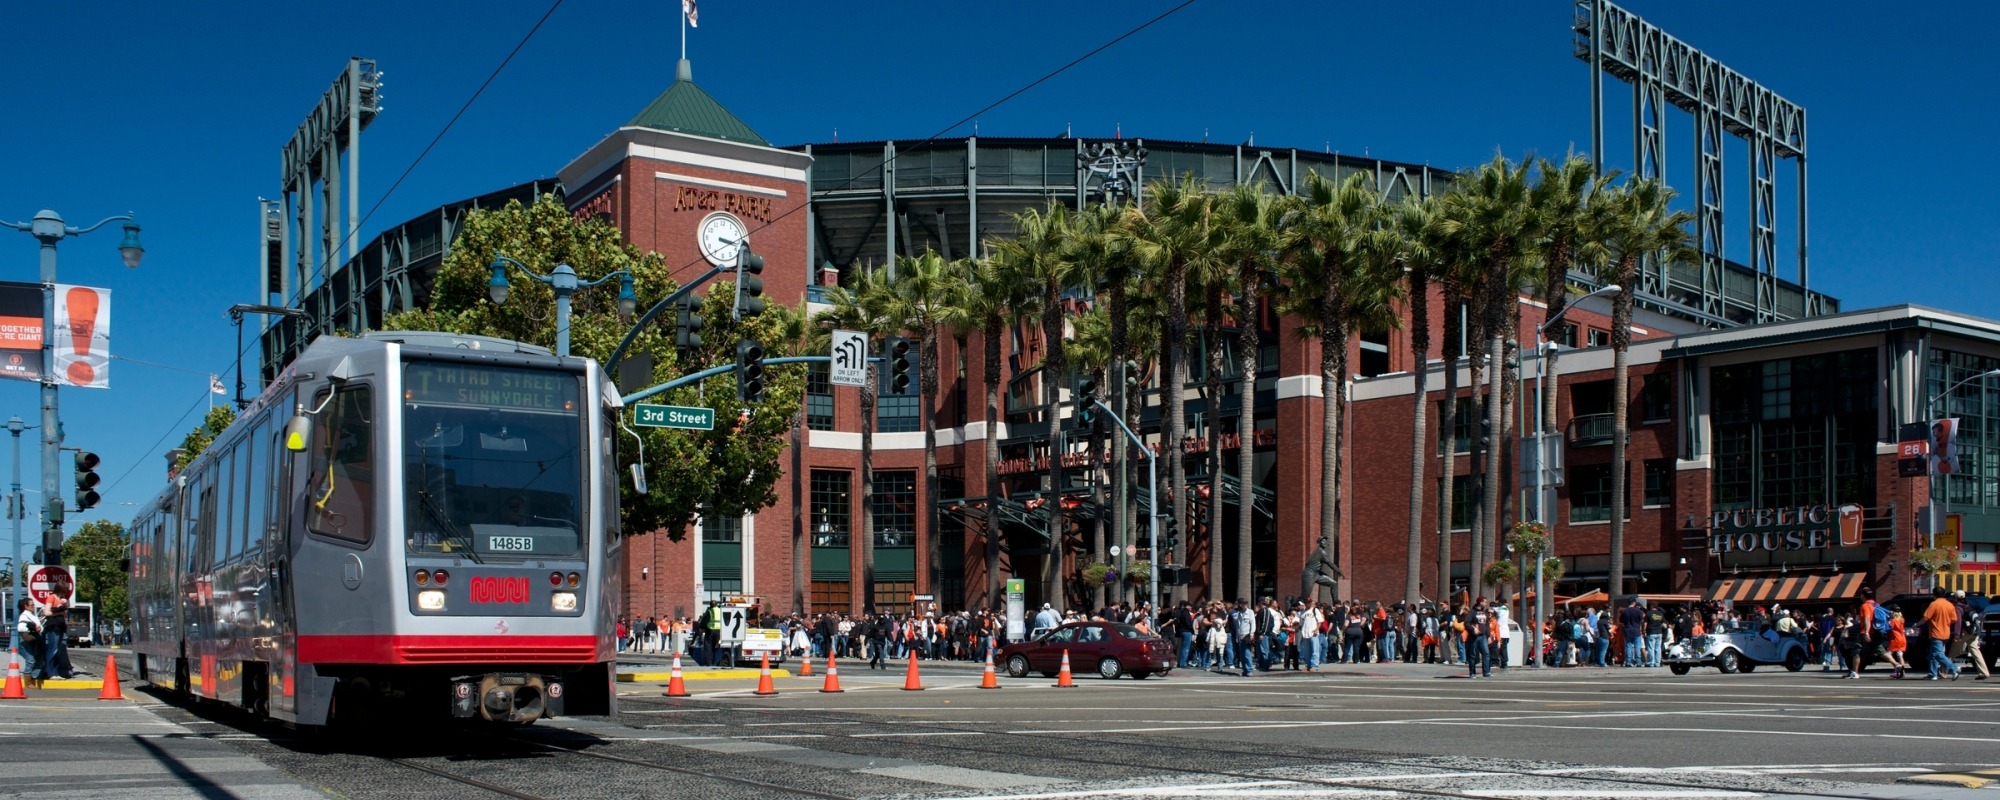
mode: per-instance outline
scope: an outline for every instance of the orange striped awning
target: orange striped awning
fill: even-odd
[[[1858,571],[1832,575],[1770,576],[1747,578],[1726,578],[1714,584],[1705,599],[1710,601],[1729,600],[1739,604],[1797,603],[1841,601],[1853,598],[1860,590],[1865,576]]]

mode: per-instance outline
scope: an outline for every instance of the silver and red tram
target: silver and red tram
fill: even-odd
[[[551,716],[613,713],[616,695],[614,610],[622,568],[613,434],[618,397],[595,362],[500,339],[428,332],[377,332],[357,338],[319,337],[133,521],[130,592],[138,673],[153,684],[240,706],[294,725],[427,713],[518,723]]]

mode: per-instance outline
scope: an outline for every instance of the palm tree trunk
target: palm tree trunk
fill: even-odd
[[[1183,349],[1186,336],[1188,318],[1185,295],[1186,265],[1175,263],[1165,275],[1168,293],[1168,319],[1165,328],[1162,352],[1167,361],[1167,385],[1163,387],[1161,400],[1167,411],[1167,428],[1159,455],[1168,461],[1168,489],[1172,518],[1177,525],[1184,525],[1188,519],[1185,489],[1186,477],[1183,444],[1187,428],[1183,390],[1187,382],[1186,358]],[[1164,554],[1153,553],[1153,564],[1185,564],[1183,547],[1177,545]],[[1176,586],[1171,589],[1170,601],[1177,602],[1186,599],[1186,587]]]
[[[999,455],[999,387],[1001,376],[1001,338],[1004,334],[1000,317],[995,316],[987,318],[983,332],[986,439],[984,451],[986,485],[985,490],[986,508],[983,516],[985,531],[986,601],[988,608],[1002,609],[1000,566],[1000,538],[1002,534],[999,524],[1000,478],[998,473]]]
[[[1459,311],[1461,298],[1455,281],[1448,278],[1445,284],[1444,294],[1444,399],[1439,420],[1439,436],[1441,461],[1437,523],[1439,534],[1437,559],[1439,599],[1441,606],[1452,591],[1452,520],[1454,509],[1458,383],[1458,363],[1463,354],[1460,344],[1463,328]]]
[[[805,614],[807,610],[806,600],[809,581],[807,562],[810,556],[810,543],[806,533],[806,506],[803,457],[805,446],[806,412],[802,406],[792,419],[791,438],[791,466],[790,470],[792,535],[791,573],[792,577],[792,607],[796,613]]]
[[[1223,485],[1221,463],[1222,444],[1220,422],[1222,400],[1221,395],[1221,374],[1228,364],[1222,346],[1222,330],[1221,321],[1224,299],[1220,285],[1209,288],[1208,318],[1205,322],[1205,345],[1208,352],[1208,372],[1205,389],[1207,394],[1205,422],[1209,450],[1204,459],[1209,471],[1207,509],[1205,528],[1211,568],[1221,566]],[[1248,569],[1248,554],[1249,540],[1238,540],[1238,581],[1243,581]],[[1221,583],[1212,578],[1211,583]]]
[[[1612,500],[1609,536],[1610,584],[1609,592],[1614,598],[1624,593],[1624,526],[1627,504],[1627,477],[1626,458],[1629,423],[1628,395],[1629,391],[1628,358],[1633,302],[1631,289],[1617,293],[1614,300],[1612,342],[1614,349],[1612,472]],[[1620,272],[1620,286],[1630,287],[1636,284],[1638,257],[1636,253],[1624,257]]]
[[[860,584],[861,597],[860,610],[873,609],[875,600],[875,564],[873,500],[874,487],[872,462],[875,415],[877,374],[872,364],[868,367],[865,382],[860,393],[861,427],[861,529],[850,535],[850,547],[854,546],[855,538],[859,540],[862,569]]]
[[[1345,579],[1346,568],[1341,566],[1346,552],[1340,537],[1339,508],[1339,475],[1344,376],[1342,370],[1346,359],[1345,310],[1340,264],[1328,263],[1321,273],[1328,280],[1318,308],[1321,352],[1322,426],[1320,536],[1325,539],[1331,557]],[[1351,592],[1351,584],[1343,581],[1334,599]]]
[[[1485,445],[1485,466],[1483,471],[1481,527],[1475,529],[1474,534],[1481,541],[1482,551],[1499,556],[1498,546],[1492,546],[1499,523],[1499,508],[1503,485],[1502,474],[1502,429],[1504,414],[1504,399],[1501,384],[1504,373],[1504,337],[1497,334],[1501,327],[1496,324],[1491,326],[1496,333],[1489,334],[1489,364],[1487,372],[1490,382],[1485,412],[1486,416],[1487,441]],[[1474,570],[1482,569],[1483,565],[1474,564]]]
[[[924,440],[924,479],[917,493],[917,517],[921,522],[923,547],[927,568],[923,581],[918,584],[917,593],[934,593],[937,589],[942,563],[941,533],[936,512],[936,485],[938,478],[935,420],[935,407],[939,386],[937,372],[939,361],[937,329],[933,325],[919,331],[920,384],[920,414]]]
[[[1043,286],[1042,324],[1045,353],[1043,383],[1046,404],[1049,462],[1047,479],[1049,492],[1045,497],[1050,554],[1046,570],[1048,593],[1058,608],[1069,608],[1069,598],[1066,590],[1065,523],[1061,500],[1063,487],[1061,382],[1064,377],[1063,368],[1061,287],[1052,280]]]
[[[1134,377],[1125,373],[1123,365],[1129,357],[1129,325],[1125,279],[1121,273],[1110,276],[1109,312],[1111,320],[1112,379],[1107,395],[1117,399],[1112,403],[1121,419],[1130,419],[1124,400],[1128,397],[1127,380]],[[1110,507],[1113,523],[1112,535],[1121,552],[1129,553],[1131,546],[1126,534],[1130,530],[1129,497],[1129,483],[1126,479],[1129,444],[1120,432],[1112,434],[1112,469],[1115,476]],[[1114,600],[1125,601],[1127,583],[1121,570],[1120,579],[1111,592]]]
[[[1414,604],[1420,600],[1421,590],[1419,578],[1423,531],[1421,516],[1423,511],[1426,427],[1429,333],[1428,275],[1422,267],[1414,267],[1410,273],[1410,321],[1412,361],[1410,368],[1414,377],[1410,496],[1406,562],[1405,602]]]
[[[1259,337],[1261,276],[1259,267],[1252,263],[1244,272],[1239,310],[1240,314],[1237,346],[1239,410],[1237,421],[1238,450],[1237,455],[1238,516],[1237,525],[1239,563],[1248,565],[1255,520],[1255,467],[1254,448],[1256,405],[1255,395],[1261,342]],[[1213,579],[1210,599],[1223,599],[1219,581]],[[1219,559],[1211,557],[1212,568],[1219,574]]]
[[[1094,532],[1091,544],[1091,558],[1094,563],[1107,563],[1107,548],[1111,530],[1102,491],[1103,487],[1102,456],[1106,444],[1103,432],[1104,424],[1100,423],[1089,427],[1086,432],[1088,438],[1087,465],[1091,507],[1096,511],[1091,524]],[[1114,590],[1110,583],[1103,583],[1091,589],[1091,606],[1100,610],[1110,604]],[[1104,386],[1103,369],[1093,370],[1091,379]]]
[[[1473,315],[1469,305],[1467,314],[1478,321],[1466,338],[1467,346],[1469,403],[1468,412],[1472,414],[1468,459],[1469,481],[1467,501],[1469,505],[1469,585],[1472,598],[1483,597],[1485,588],[1482,572],[1488,554],[1485,545],[1485,538],[1478,533],[1484,528],[1483,461],[1485,446],[1479,432],[1486,415],[1485,372],[1488,352],[1484,343],[1486,326],[1481,315]]]

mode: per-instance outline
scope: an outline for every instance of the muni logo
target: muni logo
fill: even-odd
[[[468,588],[470,601],[474,603],[529,603],[530,585],[527,577],[473,577],[469,583]]]

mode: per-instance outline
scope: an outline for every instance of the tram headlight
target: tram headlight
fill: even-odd
[[[417,592],[417,605],[419,609],[427,611],[442,611],[445,606],[445,591],[432,589]]]
[[[556,591],[551,594],[551,606],[553,611],[560,612],[574,612],[577,608],[577,597],[575,592],[563,591]]]

